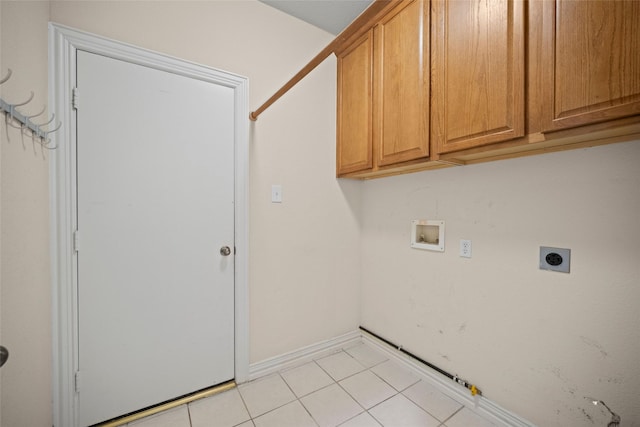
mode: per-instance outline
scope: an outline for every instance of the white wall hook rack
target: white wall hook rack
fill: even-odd
[[[37,114],[28,116],[20,112],[17,108],[26,105],[34,99],[34,92],[31,90],[29,98],[25,101],[18,103],[9,103],[0,97],[0,110],[5,116],[5,121],[6,125],[19,129],[23,132],[30,133],[33,140],[38,142],[41,146],[47,149],[55,149],[55,146],[50,146],[50,142],[49,135],[59,130],[62,124],[60,121],[54,129],[44,129],[45,126],[49,126],[55,119],[55,115],[52,114],[51,119],[45,123],[39,124],[34,123],[31,119],[41,115],[46,111],[46,106]],[[12,70],[8,69],[7,75],[0,79],[0,86],[8,81],[12,75]],[[8,128],[7,130],[7,138],[8,136]]]

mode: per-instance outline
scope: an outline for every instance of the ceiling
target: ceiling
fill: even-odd
[[[259,0],[262,2],[277,9],[331,33],[337,35],[344,29],[363,11],[372,3],[372,0]]]

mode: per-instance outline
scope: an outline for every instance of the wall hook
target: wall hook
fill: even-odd
[[[11,118],[11,120],[14,120],[16,115],[16,107],[22,106],[28,104],[34,97],[34,92],[32,91],[31,90],[29,98],[25,101],[20,103],[12,104],[8,104],[9,106],[9,114]]]
[[[25,118],[30,120],[31,119],[41,115],[46,111],[46,105],[43,105],[42,110],[38,113],[33,115],[25,116]]]
[[[25,105],[32,101],[32,100],[34,97],[34,92],[32,91],[31,90],[29,98],[25,101],[20,103],[11,104],[13,108]]]
[[[62,125],[61,121],[54,129],[48,130],[41,129],[42,127],[53,123],[55,119],[55,114],[52,114],[50,119],[46,123],[36,124],[31,120],[36,117],[44,114],[47,106],[43,106],[42,110],[37,113],[29,115],[25,115],[18,111],[17,107],[23,106],[34,100],[34,92],[31,90],[29,98],[22,102],[11,104],[0,97],[0,113],[5,114],[5,128],[7,140],[10,140],[9,127],[20,129],[22,134],[30,132],[34,143],[38,137],[40,145],[48,149],[54,149],[58,147],[49,147],[48,135],[59,130]],[[13,72],[9,68],[7,74],[0,78],[0,85],[9,80]],[[15,123],[19,123],[18,127]]]
[[[40,127],[45,126],[53,122],[55,118],[55,114],[56,113],[52,114],[51,119],[44,123],[38,124],[35,125],[38,127]]]
[[[9,80],[12,74],[12,70],[9,68],[6,76],[1,79],[0,80],[0,85],[4,83]]]
[[[49,130],[43,132],[43,139],[47,139],[49,134],[53,133],[57,131],[61,128],[62,124],[62,122],[59,122],[57,126],[53,129]]]
[[[47,135],[51,133],[53,133],[57,131],[61,128],[62,124],[62,122],[59,122],[57,126],[53,129],[46,131],[45,130],[45,135]]]
[[[20,128],[24,131],[29,129],[29,123],[32,123],[31,119],[38,116],[42,114],[46,111],[46,105],[43,105],[42,109],[39,113],[27,116],[25,115],[24,117],[25,121],[21,121],[21,125]],[[17,127],[12,125],[12,127],[18,128]]]

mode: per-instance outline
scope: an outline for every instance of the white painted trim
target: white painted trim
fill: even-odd
[[[361,335],[364,343],[380,351],[399,364],[404,366],[415,373],[424,380],[435,387],[444,394],[463,404],[471,410],[477,413],[484,418],[490,420],[496,425],[508,427],[535,427],[535,425],[503,408],[488,399],[481,396],[472,396],[467,388],[455,383],[441,374],[422,363],[412,358],[380,340],[364,332]]]
[[[80,31],[50,22],[49,27],[49,108],[62,123],[62,128],[53,135],[53,142],[58,148],[52,152],[50,170],[51,239],[53,358],[53,397],[54,427],[77,427],[77,397],[73,385],[73,377],[78,365],[77,356],[77,333],[76,260],[72,250],[71,236],[76,227],[75,220],[75,131],[75,116],[72,112],[70,94],[76,80],[76,51],[81,50],[233,88],[235,95],[235,199],[235,369],[236,382],[245,382],[249,376],[248,268],[248,232],[249,138],[248,79],[244,77]]]
[[[250,369],[249,380],[253,380],[272,373],[297,366],[318,358],[338,351],[344,348],[361,342],[361,335],[360,331],[356,330],[334,338],[304,347],[300,349],[258,362],[250,365]]]

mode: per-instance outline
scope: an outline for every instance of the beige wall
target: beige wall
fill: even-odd
[[[324,63],[279,102],[264,113],[252,127],[250,146],[250,359],[255,362],[354,330],[358,323],[359,230],[357,223],[358,203],[348,202],[358,190],[357,183],[339,184],[334,177],[335,106],[335,62],[332,58]],[[256,108],[333,39],[331,35],[256,1],[96,2],[52,1],[51,14],[52,21],[246,76],[250,82],[250,108]],[[282,184],[284,203],[275,205],[270,202],[272,184]]]
[[[9,128],[9,139],[3,117],[0,124],[1,180],[1,234],[0,285],[2,302],[1,311],[1,325],[2,343],[10,350],[10,359],[0,371],[2,387],[0,398],[2,411],[1,426],[50,426],[52,417],[51,386],[51,302],[49,272],[48,152],[33,144],[29,137],[22,138],[19,130]],[[23,102],[32,90],[35,94],[34,100],[21,110],[26,114],[36,114],[47,102],[47,25],[49,14],[48,2],[13,2],[1,1],[0,5],[1,13],[1,75],[10,67],[13,71],[11,79],[0,87],[3,99],[12,102]]]
[[[251,362],[257,362],[355,329],[359,322],[417,354],[476,383],[490,399],[542,426],[573,426],[605,424],[606,416],[583,397],[602,399],[621,415],[625,425],[638,425],[639,355],[639,257],[637,213],[640,209],[639,143],[630,143],[376,180],[363,183],[333,178],[335,131],[335,59],[330,58],[252,124],[250,155],[250,306]],[[11,83],[2,87],[2,96],[12,99],[34,89],[37,107],[46,102],[46,20],[50,20],[246,76],[250,79],[250,108],[255,108],[332,39],[330,35],[253,1],[100,2],[0,2],[2,65],[16,71]],[[1,230],[2,341],[13,355],[2,371],[2,425],[50,426],[51,422],[50,362],[51,356],[48,232],[47,155],[22,142],[14,131],[9,142],[2,131],[0,206]],[[447,225],[446,252],[442,254],[409,249],[409,220],[420,218],[444,219]],[[538,247],[544,245],[572,248],[572,272],[568,275],[537,270]],[[473,240],[473,259],[458,258],[457,247],[460,238]],[[270,204],[270,185],[282,184],[284,204]]]
[[[421,357],[476,384],[488,398],[542,427],[605,425],[609,418],[584,397],[600,398],[622,417],[622,426],[640,426],[640,309],[640,244],[640,141],[416,174],[365,182],[363,190],[362,221],[362,324]],[[416,250],[408,246],[411,219],[438,219],[446,221],[445,253]],[[538,270],[539,246],[571,248],[571,274]],[[472,259],[458,256],[460,239],[472,239]]]
[[[338,183],[334,177],[335,94],[335,61],[331,58],[252,125],[250,148],[251,187],[250,202],[250,355],[252,363],[354,330],[358,323],[359,272],[358,183]],[[49,20],[246,76],[250,78],[250,107],[254,109],[331,40],[333,36],[256,1],[96,2],[2,2],[2,61],[17,73],[10,91],[3,91],[3,96],[22,96],[27,89],[37,92],[36,105],[47,103],[47,24]],[[3,339],[12,351],[12,360],[3,370],[2,425],[50,426],[51,422],[51,352],[48,230],[48,157],[12,135],[11,142],[2,139],[2,325]],[[284,203],[270,204],[271,183],[283,186]]]

